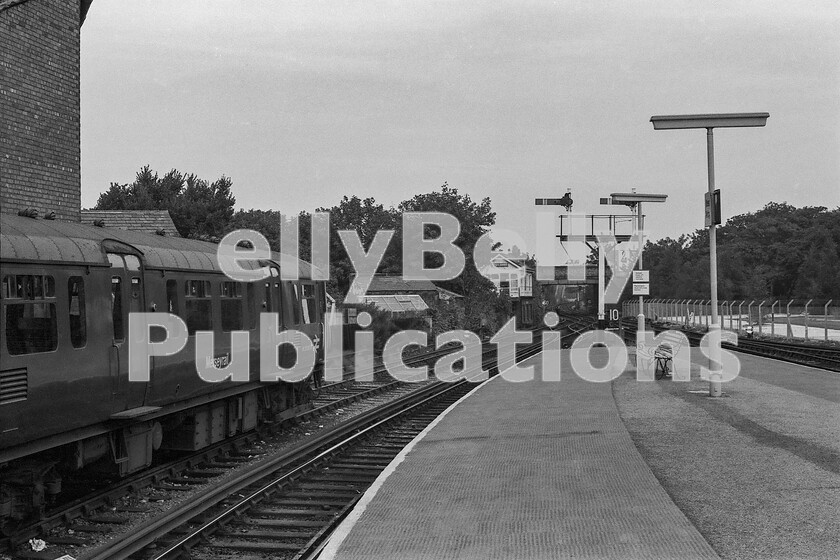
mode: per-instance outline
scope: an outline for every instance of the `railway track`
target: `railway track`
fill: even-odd
[[[745,337],[739,337],[737,346],[723,341],[722,347],[730,350],[768,358],[840,372],[840,348],[812,344],[753,339]],[[649,323],[656,333],[675,328],[685,333],[692,346],[698,346],[702,337],[706,333],[682,328],[678,325],[669,325],[657,323]],[[630,329],[625,330],[631,337],[635,337],[635,321],[626,319],[622,323]]]
[[[86,536],[92,533],[107,533],[127,522],[130,515],[149,509],[144,505],[139,507],[134,503],[125,504],[127,496],[135,496],[142,491],[147,493],[143,501],[167,501],[172,499],[171,495],[200,486],[234,468],[253,461],[266,452],[258,446],[263,434],[251,433],[216,445],[186,457],[179,458],[140,474],[101,489],[97,493],[55,508],[35,523],[24,528],[11,537],[0,542],[0,550],[10,550],[29,539],[42,538],[51,545],[71,545],[84,547],[92,541]],[[372,382],[356,383],[351,372],[341,381],[324,385],[311,410],[302,411],[292,422],[305,422],[362,400],[374,398],[406,384],[394,380],[378,369]],[[442,349],[415,356],[405,361],[410,365],[429,363],[452,350]],[[61,527],[69,530],[56,537],[53,529]],[[580,332],[583,326],[567,326],[572,333]]]
[[[315,419],[358,402],[379,397],[405,384],[391,378],[382,367],[374,369],[374,381],[356,382],[354,372],[347,372],[342,380],[323,385],[311,408],[300,412],[292,418],[277,423],[262,426],[260,431],[240,435],[215,444],[189,455],[173,458],[140,473],[112,483],[91,477],[65,482],[65,485],[77,487],[74,495],[82,496],[53,506],[38,519],[15,530],[13,534],[0,540],[0,553],[13,550],[30,539],[41,539],[50,544],[67,544],[84,546],[88,539],[84,535],[98,532],[105,533],[127,521],[131,514],[142,513],[146,506],[123,505],[124,499],[145,490],[152,490],[152,501],[168,500],[167,492],[187,490],[263,454],[263,450],[256,446],[259,441],[279,432],[286,426]],[[442,349],[419,354],[405,361],[412,366],[428,363],[452,350]],[[49,531],[64,526],[78,536],[53,538],[47,536]]]
[[[245,469],[221,484],[208,488],[182,506],[175,507],[126,535],[80,557],[89,560],[194,558],[257,558],[270,550],[272,558],[312,558],[332,530],[394,456],[442,411],[474,387],[473,383],[462,380],[456,383],[430,382],[409,394],[370,410],[303,443],[294,449]],[[539,352],[539,343],[521,348],[517,355],[519,360]],[[495,374],[494,350],[484,354],[485,368]]]

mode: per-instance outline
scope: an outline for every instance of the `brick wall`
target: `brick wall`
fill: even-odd
[[[80,90],[79,75],[80,53],[80,15],[79,0],[0,0],[0,122],[0,211],[15,214],[22,208],[35,207],[43,216],[46,211],[55,211],[59,219],[80,221]]]

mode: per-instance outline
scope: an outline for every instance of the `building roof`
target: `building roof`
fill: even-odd
[[[366,293],[381,292],[386,292],[413,293],[425,291],[437,291],[436,287],[430,280],[405,280],[399,275],[386,275],[376,274],[372,279]]]
[[[405,295],[369,295],[365,296],[365,303],[373,304],[378,308],[385,311],[389,311],[393,313],[410,313],[423,312],[429,309],[428,305],[425,302],[419,295],[411,294]]]
[[[439,294],[441,300],[463,299],[465,297],[462,295],[454,292],[440,287],[436,287]]]
[[[137,231],[153,234],[158,234],[159,231],[170,237],[180,237],[168,210],[90,210],[82,209],[81,214],[81,221],[85,224],[92,224],[99,219],[103,222],[105,227]]]

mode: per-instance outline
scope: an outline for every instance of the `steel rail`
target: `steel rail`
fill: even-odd
[[[312,465],[362,437],[374,429],[394,420],[444,394],[468,383],[469,379],[461,379],[454,383],[437,381],[418,390],[365,412],[278,456],[258,464],[219,486],[207,490],[192,499],[188,505],[173,509],[139,527],[117,542],[109,542],[94,553],[88,560],[109,560],[128,557],[138,553],[161,537],[217,505],[234,494],[300,461],[305,461],[281,476],[262,486],[223,512],[214,516],[199,527],[154,557],[161,560],[187,545],[200,535],[256,498],[297,475]],[[539,343],[533,343],[517,354],[539,352]],[[484,357],[493,352],[492,349],[483,353]],[[489,367],[494,368],[496,363],[491,363]],[[304,459],[314,454],[312,458]]]
[[[840,371],[840,349],[812,344],[794,343],[787,341],[757,340],[739,337],[737,345],[724,342],[721,343],[722,348],[743,353],[811,367],[815,367],[829,371]],[[705,333],[682,329],[678,329],[686,335],[693,345],[697,346]],[[661,332],[669,329],[656,325],[652,325],[654,332]],[[629,336],[635,337],[635,331],[631,330]],[[624,325],[631,325],[625,319]]]

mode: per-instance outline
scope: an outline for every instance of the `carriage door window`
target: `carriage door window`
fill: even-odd
[[[257,323],[257,319],[259,312],[256,304],[255,283],[248,283],[246,288],[247,294],[247,298],[249,322],[249,330],[255,330]]]
[[[187,280],[185,283],[185,307],[186,321],[189,335],[193,335],[197,331],[209,331],[213,329],[212,312],[212,299],[211,282],[200,280]]]
[[[113,336],[115,341],[121,341],[125,340],[124,329],[123,294],[122,277],[121,272],[124,267],[124,262],[120,255],[109,253],[107,256],[114,274],[111,279],[111,300],[113,331]],[[120,273],[120,275],[115,274]]]
[[[180,315],[180,311],[178,301],[177,280],[168,280],[166,285],[167,295],[167,312],[173,314]]]
[[[301,284],[303,300],[302,301],[302,310],[304,323],[311,323],[315,321],[317,317],[317,304],[315,290],[315,285],[311,284]]]
[[[228,332],[242,329],[242,299],[241,284],[234,282],[225,281],[221,283],[221,300],[222,330]]]
[[[129,313],[143,312],[141,276],[140,275],[140,261],[135,255],[123,255],[125,261],[126,271],[129,272],[130,280],[129,305]]]
[[[265,299],[264,304],[265,312],[272,313],[271,289],[272,283],[268,282],[264,284],[265,295]]]
[[[82,277],[77,276],[69,277],[68,284],[69,318],[70,322],[70,334],[71,342],[74,348],[80,348],[85,346],[86,342],[86,317],[84,285]]]
[[[293,284],[293,299],[292,303],[293,311],[293,316],[294,324],[301,324],[301,310],[300,301],[299,288],[298,284]]]

